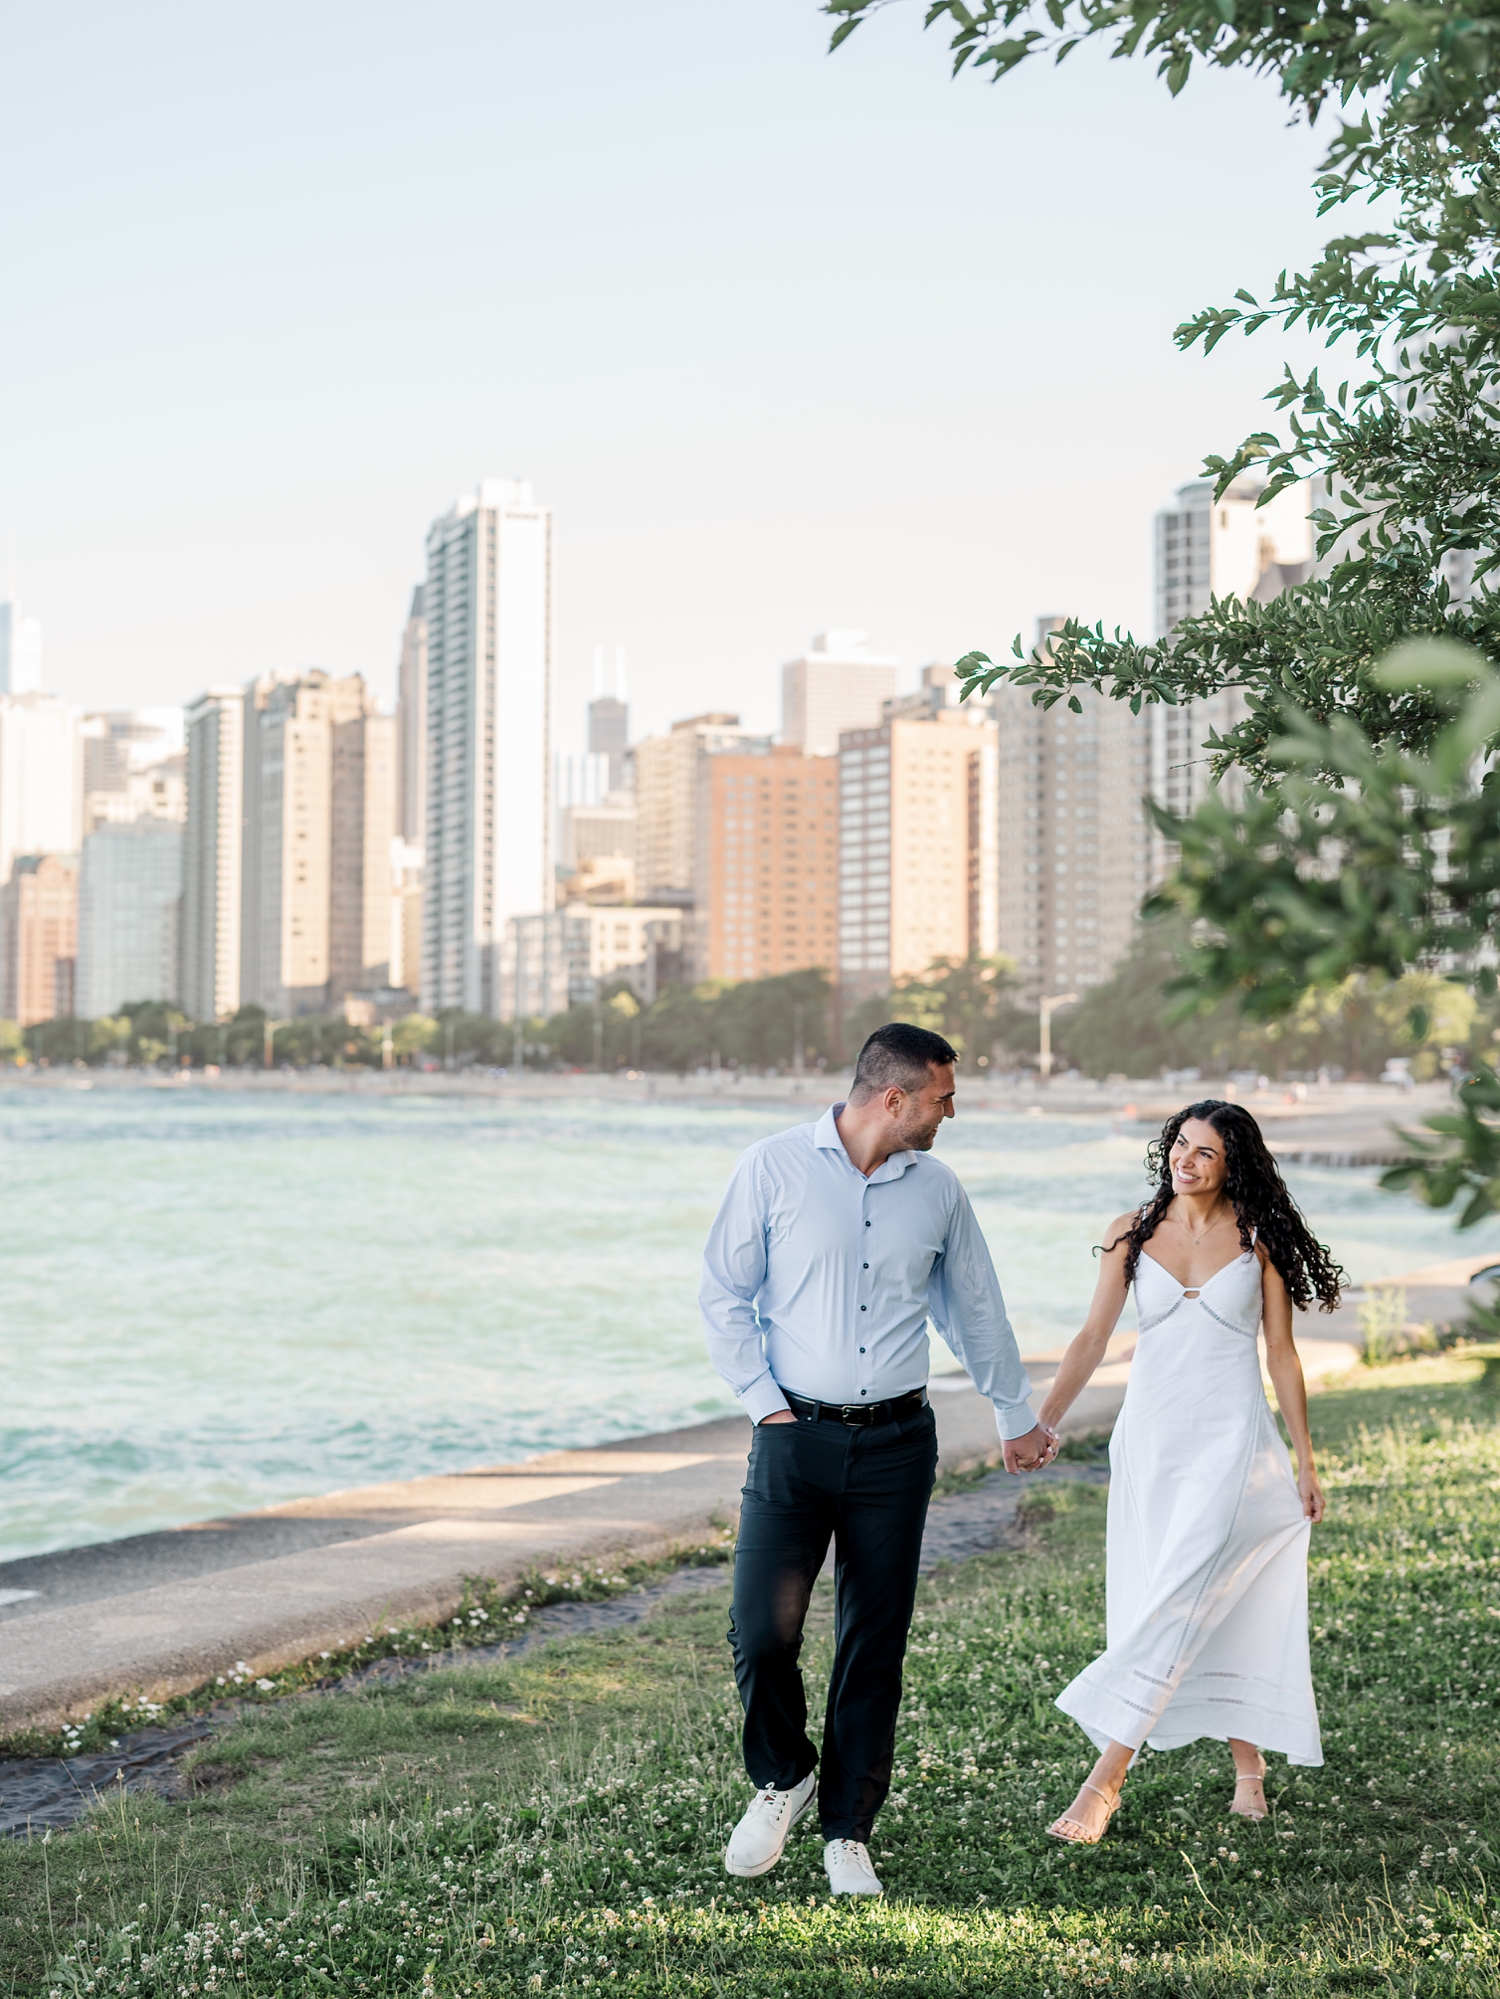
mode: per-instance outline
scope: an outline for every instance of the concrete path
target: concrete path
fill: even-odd
[[[155,1697],[186,1691],[241,1661],[260,1672],[357,1641],[376,1624],[428,1622],[452,1613],[467,1574],[510,1580],[534,1563],[579,1562],[625,1551],[644,1556],[693,1540],[737,1515],[749,1431],[739,1417],[586,1451],[554,1452],[513,1465],[335,1493],[241,1516],[0,1565],[0,1730],[81,1712],[112,1693],[143,1691]],[[998,1449],[992,1409],[960,1376],[933,1384],[942,1459],[949,1467],[992,1457]],[[1111,1424],[1123,1393],[1125,1365],[1116,1359],[1080,1403],[1072,1427],[1085,1431]],[[1032,1369],[1039,1387],[1051,1374],[1045,1362]]]

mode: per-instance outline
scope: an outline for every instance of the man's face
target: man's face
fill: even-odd
[[[955,1115],[955,1071],[951,1064],[928,1066],[925,1080],[911,1091],[902,1093],[894,1112],[900,1150],[930,1150],[942,1121]]]

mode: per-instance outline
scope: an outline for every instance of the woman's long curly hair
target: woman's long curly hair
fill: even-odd
[[[1346,1274],[1311,1234],[1268,1149],[1256,1120],[1242,1106],[1222,1100],[1205,1100],[1188,1106],[1168,1119],[1159,1138],[1148,1149],[1145,1166],[1157,1184],[1153,1197],[1139,1212],[1132,1227],[1107,1247],[1126,1242],[1126,1282],[1134,1280],[1141,1252],[1154,1233],[1175,1196],[1170,1164],[1173,1147],[1185,1122],[1198,1119],[1211,1125],[1224,1141],[1226,1165],[1224,1192],[1237,1215],[1240,1244],[1248,1252],[1256,1241],[1264,1245],[1298,1310],[1306,1310],[1315,1295],[1324,1313],[1337,1309]]]

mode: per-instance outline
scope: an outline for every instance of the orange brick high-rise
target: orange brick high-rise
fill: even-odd
[[[699,769],[695,899],[696,976],[739,982],[813,967],[833,973],[837,962],[838,851],[838,758],[806,755],[792,747],[780,746],[758,753],[719,752],[702,758]]]

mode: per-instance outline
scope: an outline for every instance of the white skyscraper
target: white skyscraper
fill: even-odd
[[[243,775],[244,697],[240,689],[210,689],[187,709],[187,816],[184,841],[180,995],[184,1010],[197,1021],[212,1022],[236,1011],[240,1003],[241,886],[243,835]]]
[[[81,839],[81,764],[77,711],[52,697],[35,692],[0,696],[0,885],[9,879],[15,860],[22,855],[46,853],[77,853]]]
[[[839,737],[846,731],[879,727],[885,702],[895,696],[897,661],[870,653],[867,633],[833,629],[814,637],[806,655],[783,666],[783,741],[811,755],[833,755],[839,750]]]
[[[496,1017],[499,1009],[499,956],[510,917],[547,911],[553,906],[550,722],[552,627],[552,514],[522,481],[486,480],[431,526],[423,609],[427,628],[428,718],[428,785],[424,884],[422,998],[427,1011],[453,1006]]]
[[[1181,620],[1207,612],[1212,597],[1265,602],[1312,575],[1314,553],[1307,481],[1285,488],[1263,508],[1255,505],[1266,481],[1246,473],[1236,480],[1221,500],[1214,502],[1212,482],[1195,482],[1179,489],[1173,506],[1157,514],[1155,526],[1155,595],[1157,636],[1168,637]],[[1152,709],[1152,796],[1180,816],[1196,808],[1209,786],[1209,764],[1203,746],[1210,734],[1226,732],[1247,714],[1243,693],[1235,687],[1173,707],[1158,705]],[[1172,851],[1157,838],[1153,874],[1156,879],[1172,864]]]
[[[13,591],[8,601],[0,601],[0,694],[30,694],[40,690],[42,678],[42,632],[39,618],[23,616]]]

